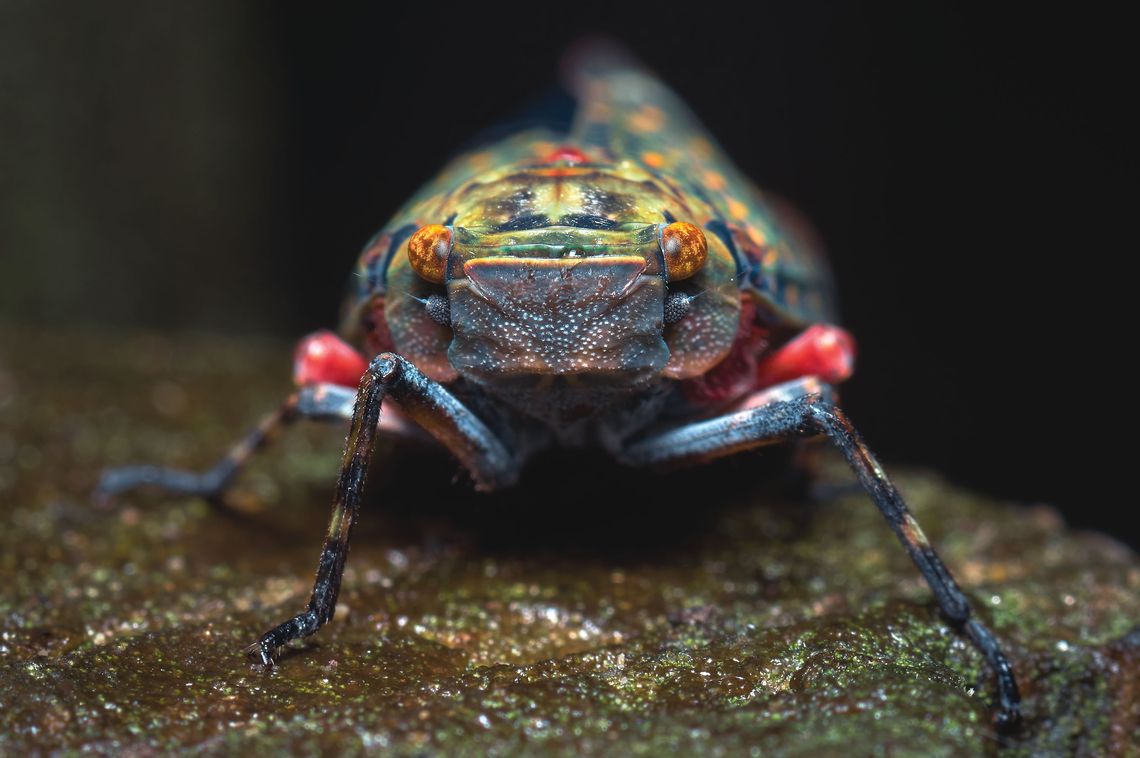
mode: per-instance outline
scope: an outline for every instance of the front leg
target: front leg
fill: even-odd
[[[278,650],[289,641],[311,635],[332,617],[340,587],[352,530],[357,518],[368,466],[373,450],[382,401],[390,394],[403,412],[449,449],[470,473],[479,489],[492,489],[512,483],[517,477],[519,466],[517,458],[484,424],[442,386],[426,377],[403,357],[385,352],[373,359],[361,379],[332,506],[332,515],[321,552],[311,597],[306,610],[269,631],[247,651],[264,665],[272,665]]]
[[[844,413],[834,404],[832,387],[811,377],[771,387],[749,398],[742,410],[637,439],[625,447],[618,456],[623,462],[638,466],[661,465],[677,462],[706,460],[761,446],[811,436],[825,436],[842,452],[865,490],[882,513],[933,592],[944,615],[972,641],[997,676],[1000,726],[1010,726],[1019,719],[1020,697],[1013,671],[993,634],[972,615],[970,603],[910,513],[902,497]]]

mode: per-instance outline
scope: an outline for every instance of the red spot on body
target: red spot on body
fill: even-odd
[[[591,160],[586,154],[579,149],[572,146],[560,146],[548,155],[544,160],[545,163],[562,163],[562,162],[574,164],[581,163],[587,163]]]
[[[757,368],[758,387],[764,387],[807,376],[815,376],[827,383],[838,383],[850,377],[854,368],[855,346],[854,339],[848,332],[837,326],[818,324],[810,327],[786,344],[761,360]]]
[[[297,345],[294,355],[294,380],[298,387],[321,383],[328,383],[353,388],[357,387],[361,377],[368,367],[368,362],[358,351],[331,332],[320,331],[303,338]]]

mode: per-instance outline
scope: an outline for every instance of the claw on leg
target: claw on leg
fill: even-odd
[[[246,648],[244,652],[258,663],[270,668],[274,666],[281,650],[289,641],[307,636],[315,632],[323,622],[314,611],[308,610],[279,625],[266,633],[256,642]]]

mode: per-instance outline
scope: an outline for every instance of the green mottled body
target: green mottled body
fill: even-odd
[[[530,129],[456,158],[376,235],[360,258],[346,329],[371,354],[393,349],[442,384],[468,378],[492,394],[512,394],[520,376],[614,375],[619,366],[641,362],[618,382],[627,392],[678,382],[692,405],[720,406],[756,390],[755,367],[762,354],[810,326],[833,318],[828,270],[811,235],[784,206],[758,190],[735,169],[680,100],[653,77],[618,55],[593,52],[568,66],[568,84],[577,104],[569,132]],[[677,219],[702,227],[708,242],[708,261],[694,277],[667,286],[696,296],[688,316],[674,324],[655,324],[660,345],[650,345],[650,322],[629,330],[622,349],[589,349],[590,336],[605,332],[617,341],[611,324],[593,322],[604,309],[605,281],[594,312],[579,304],[545,302],[547,316],[584,326],[564,341],[529,338],[544,326],[536,314],[543,304],[516,320],[521,339],[494,345],[459,344],[467,331],[500,332],[490,312],[440,325],[426,313],[422,302],[433,294],[447,294],[453,311],[463,304],[465,262],[484,257],[531,267],[499,300],[516,304],[527,297],[525,279],[534,282],[539,261],[586,259],[641,256],[648,262],[637,286],[648,288],[655,273],[662,289],[666,282],[654,269],[658,228]],[[454,231],[455,251],[444,286],[418,277],[404,252],[409,236],[425,224],[444,224]],[[501,325],[510,331],[511,317],[500,309]],[[579,269],[576,276],[602,276],[603,266],[589,274]],[[610,312],[611,321],[630,322]]]

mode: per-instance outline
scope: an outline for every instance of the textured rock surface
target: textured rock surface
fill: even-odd
[[[215,751],[263,749],[484,753],[554,752],[857,754],[1126,754],[1140,739],[1140,564],[1133,553],[1102,535],[1071,533],[1046,507],[1014,507],[958,490],[926,472],[895,472],[921,523],[1008,648],[1026,696],[1024,729],[1000,742],[990,726],[991,683],[977,654],[941,622],[928,593],[873,507],[859,494],[816,505],[792,502],[752,474],[764,461],[754,456],[668,476],[627,473],[595,460],[547,459],[517,491],[493,498],[471,494],[449,465],[415,453],[387,451],[399,463],[375,468],[335,621],[271,672],[256,670],[239,654],[263,629],[304,606],[344,432],[312,426],[289,435],[242,480],[237,519],[202,504],[139,493],[104,511],[90,505],[85,497],[101,465],[145,461],[204,466],[287,390],[289,346],[192,338],[32,336],[6,331],[0,340],[0,753],[84,748],[136,754],[190,747]]]

